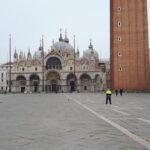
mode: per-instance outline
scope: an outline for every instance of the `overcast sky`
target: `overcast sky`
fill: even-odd
[[[0,63],[8,61],[8,55],[9,47],[8,42],[9,34],[13,35],[12,36],[12,53],[16,47],[19,53],[20,50],[27,52],[29,47],[32,53],[37,50],[40,42],[40,38],[42,34],[44,34],[45,44],[45,50],[49,49],[52,44],[52,40],[57,41],[59,37],[59,31],[61,27],[64,33],[66,28],[67,29],[70,42],[73,46],[73,35],[76,35],[76,46],[78,46],[82,54],[83,50],[87,49],[89,44],[89,40],[91,37],[95,49],[99,52],[99,58],[109,58],[109,12],[109,0],[0,0]],[[150,9],[150,0],[148,0],[148,6]]]

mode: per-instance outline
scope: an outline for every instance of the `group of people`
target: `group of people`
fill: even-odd
[[[116,89],[115,92],[117,97],[119,92],[122,97],[123,92],[123,89],[118,90]]]
[[[109,88],[106,92],[106,104],[108,104],[108,100],[110,105],[111,103],[111,98],[112,92]],[[117,88],[115,91],[117,97],[119,92],[122,97],[123,93],[123,89],[117,90]]]

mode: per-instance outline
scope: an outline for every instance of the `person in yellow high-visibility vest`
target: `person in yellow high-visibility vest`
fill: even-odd
[[[106,92],[106,104],[108,104],[108,99],[110,104],[111,104],[111,98],[112,92],[109,88]]]

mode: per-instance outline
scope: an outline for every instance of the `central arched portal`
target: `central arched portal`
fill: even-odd
[[[51,71],[53,72],[48,72],[46,78],[46,92],[55,92],[56,93],[61,90],[60,81],[60,76],[58,72]]]
[[[57,92],[57,84],[58,86],[57,80],[52,80],[51,83],[51,91],[53,92]]]

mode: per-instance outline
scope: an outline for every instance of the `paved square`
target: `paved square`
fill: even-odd
[[[75,93],[70,94],[28,94],[0,95],[0,150],[146,150],[150,149],[150,94],[124,94],[121,98],[121,96],[116,97],[114,94],[112,97],[112,105],[105,105],[105,94]]]

